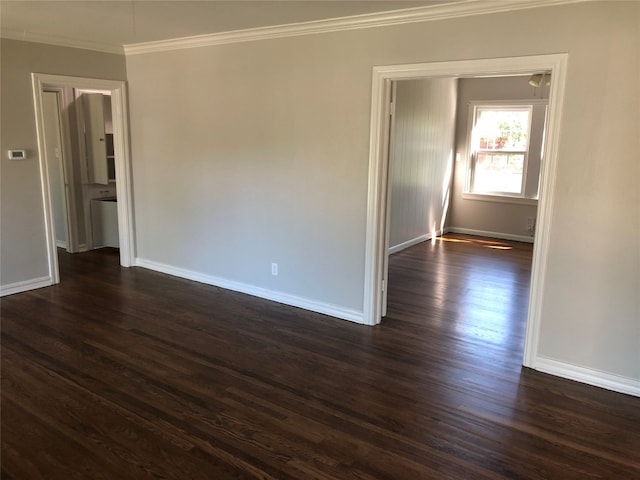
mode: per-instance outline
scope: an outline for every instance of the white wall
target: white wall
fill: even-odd
[[[38,158],[34,108],[30,74],[34,72],[52,74],[122,80],[126,78],[126,68],[124,56],[4,39],[0,43],[0,92],[2,100],[0,107],[1,122],[0,133],[0,219],[1,223],[0,238],[0,281],[3,289],[13,285],[27,283],[48,276],[48,268],[43,206]],[[7,161],[6,151],[11,148],[25,148],[28,152],[28,159],[20,161]]]
[[[396,83],[394,129],[390,159],[390,195],[389,246],[393,253],[441,232],[449,199],[449,191],[453,161],[457,83],[457,79],[425,79],[421,80],[401,80]]]
[[[543,300],[540,354],[559,361],[640,380],[639,264],[640,224],[638,141],[638,77],[640,3],[632,2],[591,2],[464,18],[137,55],[126,57],[130,85],[136,227],[139,257],[156,262],[361,311],[363,299],[364,253],[372,66],[380,65],[569,52],[569,63],[559,147],[559,162]],[[270,276],[270,263],[280,263],[280,276]]]
[[[459,81],[456,129],[456,153],[460,153],[460,160],[455,162],[452,202],[447,226],[459,229],[493,232],[507,236],[528,238],[527,221],[529,217],[536,217],[537,206],[494,201],[463,198],[468,158],[467,141],[470,102],[490,100],[496,101],[505,100],[540,100],[540,89],[535,89],[528,84],[528,76],[475,78],[466,78]],[[535,181],[539,173],[539,162],[532,156],[530,162],[528,173]],[[531,139],[542,138],[542,122],[540,131],[535,131],[532,124]]]

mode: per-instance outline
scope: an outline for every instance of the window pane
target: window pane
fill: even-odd
[[[474,130],[474,149],[509,150],[517,150],[524,151],[527,149],[529,126],[530,110],[508,110],[486,109],[478,108],[476,115],[476,122]]]
[[[473,192],[480,193],[521,193],[524,162],[524,154],[513,154],[486,152],[478,152],[477,154],[473,180]]]

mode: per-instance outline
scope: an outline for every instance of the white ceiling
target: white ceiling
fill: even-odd
[[[69,44],[90,42],[96,46],[110,50],[133,44],[253,28],[311,21],[456,2],[462,0],[439,0],[421,1],[387,0],[366,1],[362,0],[203,0],[199,1],[185,0],[162,1],[158,0],[53,0],[38,1],[16,0],[0,0],[0,29],[3,37],[57,43],[56,40]]]

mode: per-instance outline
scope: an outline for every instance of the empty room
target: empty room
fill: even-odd
[[[232,479],[472,479],[640,478],[640,90],[640,3],[623,1],[537,0],[331,1],[0,1],[0,163],[1,467],[3,479]]]

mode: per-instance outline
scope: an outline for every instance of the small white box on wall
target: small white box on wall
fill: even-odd
[[[26,150],[24,149],[12,149],[8,150],[8,159],[11,160],[23,160],[27,158]]]

